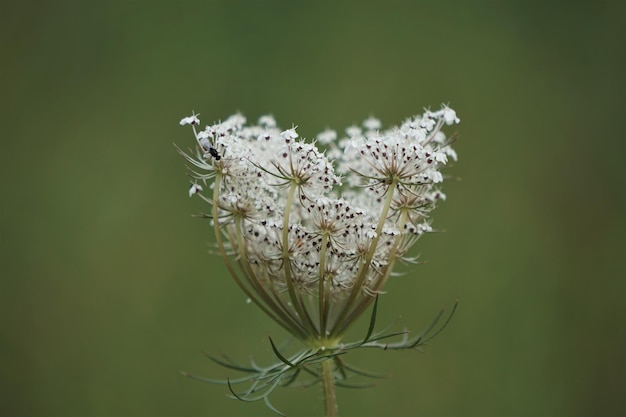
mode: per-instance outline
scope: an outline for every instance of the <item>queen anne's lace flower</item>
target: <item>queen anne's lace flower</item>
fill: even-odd
[[[300,138],[295,127],[281,131],[272,116],[261,116],[258,125],[248,126],[240,113],[200,131],[198,115],[183,118],[179,124],[192,126],[196,142],[196,152],[180,152],[190,164],[190,174],[195,181],[189,190],[189,196],[198,194],[213,206],[211,215],[216,232],[217,244],[233,277],[249,298],[277,322],[297,337],[309,343],[337,343],[348,328],[382,290],[398,259],[412,260],[406,254],[419,236],[432,230],[426,218],[438,202],[446,197],[437,187],[444,179],[439,169],[450,159],[457,159],[441,127],[460,122],[453,110],[445,106],[440,110],[408,119],[399,127],[383,130],[379,120],[370,116],[362,127],[350,126],[341,140],[333,130],[322,132],[317,138],[323,149]],[[205,185],[210,194],[204,194],[201,182]]]

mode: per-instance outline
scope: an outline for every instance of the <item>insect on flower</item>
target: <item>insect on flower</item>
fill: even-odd
[[[280,414],[267,398],[274,388],[291,384],[303,369],[324,387],[326,416],[336,416],[335,384],[340,385],[351,373],[367,377],[338,358],[351,349],[376,348],[387,350],[416,349],[429,341],[447,325],[455,309],[440,328],[435,328],[442,311],[425,331],[412,338],[405,332],[374,332],[378,299],[399,262],[415,260],[408,252],[420,235],[432,231],[428,215],[445,196],[439,189],[444,177],[441,172],[449,158],[455,160],[457,155],[450,146],[453,141],[442,130],[443,126],[460,123],[454,111],[445,105],[440,109],[406,119],[400,126],[382,130],[380,120],[370,117],[362,125],[349,127],[341,139],[334,131],[324,131],[315,142],[300,138],[295,126],[282,131],[271,116],[262,116],[257,124],[246,124],[246,118],[238,114],[200,130],[196,113],[181,120],[180,125],[190,124],[197,144],[193,155],[178,150],[188,163],[192,183],[188,192],[190,197],[197,194],[210,205],[211,213],[202,217],[211,218],[218,250],[229,272],[249,300],[305,346],[298,352],[286,357],[270,342],[279,363],[266,368],[241,366],[229,360],[211,358],[224,367],[250,373],[242,378],[217,382],[228,386],[233,397],[245,401],[263,400],[270,409]],[[346,331],[371,307],[370,329],[364,339],[349,343],[343,341]],[[250,383],[250,388],[235,392],[233,385]],[[212,191],[201,195],[203,185]]]
[[[197,139],[198,143],[204,152],[205,159],[208,156],[213,157],[217,161],[221,160],[221,156],[217,150],[211,143],[208,139],[211,135],[207,132],[203,131],[197,134],[195,126],[197,126],[201,123],[198,117],[200,115],[193,113],[192,116],[186,117],[182,119],[179,123],[181,125],[186,125],[188,124],[192,126]]]
[[[208,150],[206,146],[202,146],[202,148],[206,151],[205,156],[208,154],[214,158],[215,158],[216,161],[218,161],[223,158],[222,157],[218,152],[217,154],[217,149],[211,146],[208,146]]]
[[[204,152],[204,157],[212,157],[217,161],[221,160],[221,156],[217,150],[209,141],[206,137],[200,137],[202,138],[198,141],[201,147]]]
[[[216,148],[212,147],[209,147],[208,152],[209,155],[213,157],[216,161],[219,161],[221,158]]]

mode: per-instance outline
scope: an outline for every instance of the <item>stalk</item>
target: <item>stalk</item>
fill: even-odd
[[[301,339],[305,338],[305,331],[291,310],[286,309],[282,303],[274,302],[270,295],[259,280],[250,265],[247,254],[245,250],[245,245],[243,235],[242,219],[238,217],[235,222],[237,232],[236,239],[242,271],[244,270],[250,284],[256,292],[263,300],[266,305],[272,308],[276,315],[271,317],[285,328],[290,330],[293,335]]]
[[[327,290],[325,275],[325,268],[326,254],[328,238],[328,233],[323,233],[320,254],[319,277],[318,295],[319,311],[320,338],[326,338],[326,331],[328,311],[328,299],[330,295]]]
[[[289,221],[291,209],[293,204],[297,188],[296,182],[292,180],[286,204],[283,221],[282,240],[282,259],[286,282],[290,299],[294,308],[298,315],[302,325],[308,329],[311,336],[316,335],[316,329],[302,301],[299,290],[293,282],[290,260],[289,249]]]
[[[218,211],[220,186],[221,184],[222,174],[218,171],[216,174],[213,195],[212,213],[217,246],[229,272],[237,284],[248,297],[253,302],[266,314],[289,332],[293,332],[292,327],[285,323],[274,314],[258,297],[258,296],[247,287],[239,276],[231,262],[226,252],[219,223]]]
[[[325,417],[338,417],[338,410],[336,394],[336,389],[334,377],[332,360],[326,360],[320,363],[321,368],[322,380],[321,380],[323,392],[325,413]]]
[[[376,237],[373,238],[368,252],[363,263],[358,271],[356,280],[348,298],[345,302],[341,312],[339,316],[333,324],[334,327],[331,332],[331,336],[339,338],[343,335],[343,333],[351,323],[343,321],[350,312],[352,306],[360,294],[373,258],[389,211],[398,180],[394,178],[387,190],[387,195],[385,199],[384,204],[376,230]]]
[[[392,252],[395,256],[391,256],[389,263],[384,267],[378,278],[372,287],[372,290],[376,292],[384,286],[392,271],[398,258],[395,254],[396,254],[398,248],[405,237],[404,235],[399,235],[396,240]],[[373,300],[370,298],[362,298],[359,302],[347,317],[345,321],[346,325],[341,329],[339,333],[342,333],[352,321],[359,317],[369,306]],[[406,222],[407,217],[406,213],[401,214],[398,230],[402,230]]]

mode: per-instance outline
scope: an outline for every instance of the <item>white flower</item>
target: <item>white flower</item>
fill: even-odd
[[[259,125],[269,128],[272,128],[276,127],[276,122],[273,116],[269,115],[264,115],[259,118]]]
[[[435,127],[437,122],[435,114],[428,112],[419,120],[419,126],[427,131],[431,131]]]
[[[206,130],[204,130],[197,133],[197,139],[199,139],[201,141],[205,140],[208,141],[208,138],[212,138],[213,136],[213,132]]]
[[[377,130],[381,128],[382,124],[379,119],[372,117],[370,117],[364,121],[363,124],[364,127],[369,130]]]
[[[456,116],[456,112],[452,109],[446,106],[442,109],[444,120],[447,125],[456,124],[460,123],[460,119]]]
[[[337,135],[336,131],[329,129],[327,129],[317,135],[317,141],[323,145],[327,145],[333,142],[337,139]]]
[[[200,115],[198,114],[193,113],[192,116],[186,117],[180,120],[179,124],[182,126],[183,125],[189,124],[192,125],[199,125],[200,121],[198,117],[196,117]]]
[[[377,237],[377,233],[373,230],[367,230],[365,235],[366,235],[367,238],[372,239],[376,238]]]
[[[445,164],[447,163],[447,155],[445,152],[441,151],[436,151],[434,152],[433,153],[433,157],[435,160],[436,161],[440,163]]]
[[[228,118],[223,124],[227,129],[228,130],[234,129],[235,128],[239,128],[245,124],[246,123],[246,119],[242,114],[238,113],[236,113]]]
[[[202,186],[196,183],[192,183],[189,189],[189,197],[190,197],[203,190]]]
[[[347,128],[346,129],[346,133],[349,137],[353,137],[360,136],[362,132],[362,129],[359,127],[354,125]]]
[[[379,120],[371,117],[363,122],[364,130],[357,126],[346,128],[346,136],[338,140],[336,131],[326,130],[317,136],[317,142],[329,148],[323,153],[314,143],[300,139],[295,126],[286,130],[280,130],[272,116],[261,116],[258,125],[247,125],[244,116],[237,114],[196,134],[197,114],[181,120],[181,124],[192,124],[198,151],[194,155],[183,154],[191,166],[190,174],[196,181],[213,184],[213,197],[202,196],[210,203],[218,244],[230,271],[252,301],[298,338],[305,340],[332,337],[340,339],[348,326],[382,290],[398,260],[409,259],[406,255],[419,236],[433,230],[427,222],[429,213],[446,197],[436,186],[445,179],[440,171],[449,157],[456,160],[456,155],[441,129],[445,125],[459,122],[455,112],[446,105],[439,110],[408,119],[401,126],[383,130]],[[197,182],[189,190],[190,197],[203,189]]]
[[[293,128],[281,132],[280,136],[288,142],[289,140],[298,138],[299,136],[296,132],[296,130],[294,130],[298,127],[291,127]]]

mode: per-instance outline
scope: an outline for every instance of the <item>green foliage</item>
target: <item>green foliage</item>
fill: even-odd
[[[448,325],[458,306],[458,299],[448,316],[438,329],[434,330],[444,314],[444,310],[440,311],[431,324],[417,335],[411,338],[409,330],[390,332],[390,326],[378,332],[374,332],[378,309],[378,296],[373,305],[366,337],[361,341],[338,345],[330,348],[306,348],[286,357],[269,337],[272,350],[278,361],[268,366],[262,367],[251,359],[249,365],[241,365],[226,355],[219,357],[205,353],[206,357],[222,367],[247,374],[246,376],[232,379],[228,378],[224,380],[207,378],[184,372],[182,374],[192,379],[211,384],[227,385],[232,398],[245,402],[263,401],[268,408],[280,415],[285,416],[271,402],[269,397],[277,387],[308,387],[320,383],[322,377],[319,365],[322,361],[332,360],[334,364],[335,385],[344,388],[368,388],[376,385],[371,383],[353,383],[349,380],[356,376],[379,380],[387,376],[360,369],[346,362],[343,357],[352,350],[367,348],[375,348],[385,350],[418,350],[436,336]],[[248,386],[239,392],[234,387],[241,384]],[[300,381],[303,377],[308,379]]]

